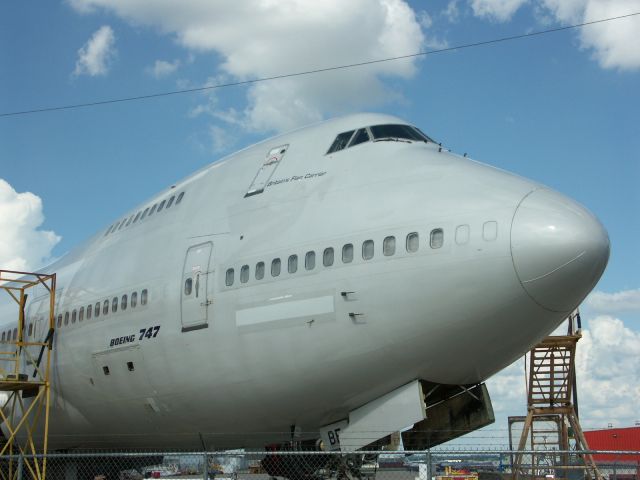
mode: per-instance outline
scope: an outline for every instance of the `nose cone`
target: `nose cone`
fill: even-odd
[[[558,193],[544,189],[539,189],[526,196],[517,209],[513,219],[511,235],[511,249],[514,267],[522,285],[531,298],[545,308],[552,311],[565,312],[574,309],[593,288],[603,273],[609,258],[609,238],[607,232],[593,214],[577,203]]]

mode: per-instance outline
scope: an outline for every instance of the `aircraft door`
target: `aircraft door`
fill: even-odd
[[[280,163],[289,146],[288,144],[271,149],[268,153],[260,169],[254,178],[244,198],[257,194],[262,193],[270,179]]]
[[[204,328],[208,327],[208,311],[212,301],[210,297],[208,285],[210,271],[209,270],[210,259],[212,250],[212,242],[207,242],[190,247],[187,252],[183,269],[181,288],[181,319],[183,332]]]

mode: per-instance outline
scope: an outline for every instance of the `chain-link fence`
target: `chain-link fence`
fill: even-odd
[[[517,452],[504,450],[447,451],[443,450],[388,452],[373,451],[344,454],[333,452],[283,451],[254,452],[236,451],[212,452],[94,452],[52,453],[46,456],[34,455],[8,455],[0,457],[0,475],[2,480],[52,479],[61,480],[141,480],[147,478],[187,479],[254,480],[288,479],[293,480],[497,480],[510,480],[514,478],[512,463]],[[583,459],[588,454],[593,454],[597,461],[599,472],[606,480],[640,480],[640,452],[565,452],[525,452],[518,474],[520,479],[558,479],[581,480],[586,478]]]

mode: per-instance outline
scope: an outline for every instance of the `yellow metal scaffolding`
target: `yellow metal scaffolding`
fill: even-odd
[[[10,480],[23,479],[26,474],[35,480],[44,480],[46,476],[46,458],[48,443],[51,353],[55,328],[55,305],[56,275],[40,273],[0,270],[0,288],[14,300],[17,308],[16,323],[11,326],[11,330],[3,333],[0,345],[0,392],[4,392],[0,410],[0,419],[7,434],[6,443],[0,446],[0,456],[7,459],[0,469],[0,480]],[[30,294],[34,299],[37,309],[34,313],[40,321],[38,326],[33,314],[27,321],[25,310]]]
[[[556,335],[548,336],[532,348],[529,354],[529,368],[527,394],[528,413],[524,420],[524,425],[513,464],[513,479],[530,478],[542,476],[540,472],[554,472],[555,478],[567,478],[570,470],[583,470],[587,480],[602,480],[603,478],[591,454],[581,454],[575,459],[571,459],[569,439],[571,433],[575,442],[575,451],[588,451],[589,447],[580,425],[574,402],[576,395],[575,359],[577,342],[581,339],[579,314],[577,310],[568,317],[569,324],[567,335]],[[527,445],[538,454],[528,455],[530,462],[526,465],[524,459]],[[521,417],[510,417],[510,435],[512,418],[516,421]],[[549,424],[555,424],[555,428],[549,428]]]

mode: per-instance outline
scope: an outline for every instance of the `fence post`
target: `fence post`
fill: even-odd
[[[17,469],[17,480],[22,480],[23,476],[23,464],[24,458],[23,460],[23,455],[22,452],[19,456],[18,460]]]
[[[432,458],[430,449],[428,449],[427,452],[427,477],[429,477],[425,480],[430,480],[433,478],[432,465]],[[425,479],[420,479],[423,480]]]
[[[205,452],[203,458],[203,480],[208,480],[209,476],[208,469],[209,465],[208,464],[208,456],[207,452]]]

